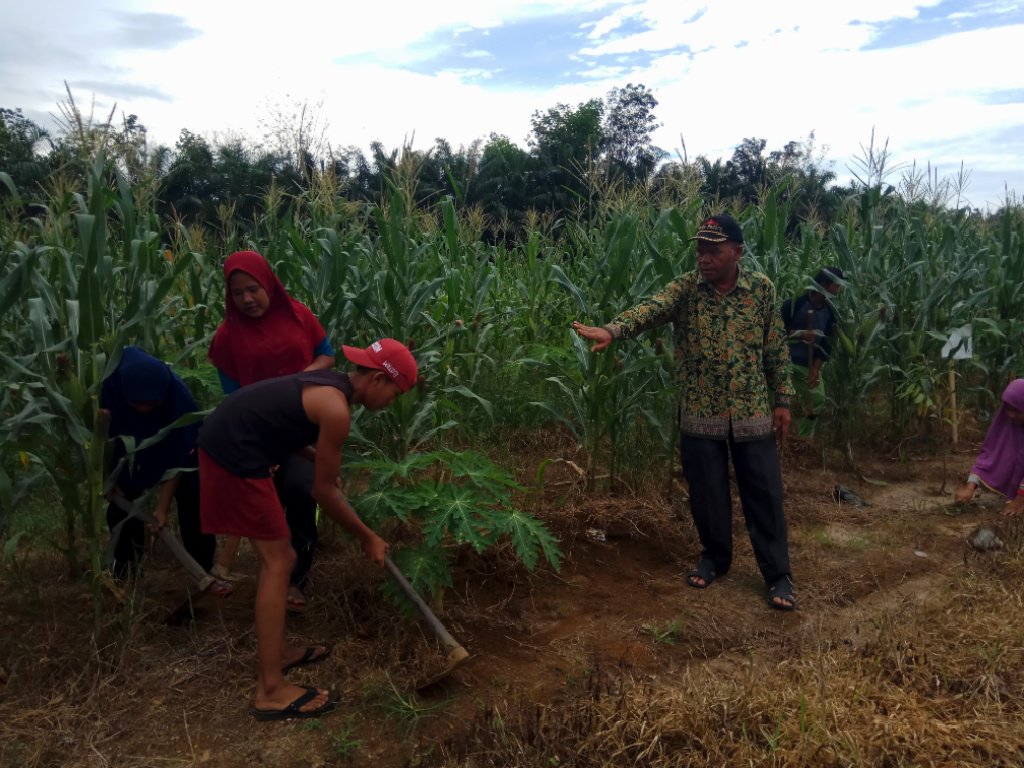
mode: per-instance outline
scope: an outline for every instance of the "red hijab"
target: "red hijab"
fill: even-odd
[[[208,356],[213,365],[242,386],[270,378],[301,372],[313,361],[315,348],[326,338],[325,330],[307,307],[289,296],[283,285],[260,254],[253,251],[240,251],[230,255],[224,265],[226,308],[225,319],[215,333]],[[260,318],[252,318],[241,312],[235,305],[230,293],[230,277],[237,270],[252,276],[267,292],[270,302],[267,310]]]

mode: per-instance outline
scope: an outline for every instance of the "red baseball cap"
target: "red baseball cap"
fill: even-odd
[[[407,347],[395,339],[386,338],[376,341],[364,349],[342,345],[343,354],[350,362],[365,368],[383,371],[398,385],[402,392],[406,392],[416,384],[418,375],[418,366],[413,356]]]

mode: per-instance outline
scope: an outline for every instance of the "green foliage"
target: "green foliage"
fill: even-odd
[[[676,617],[670,621],[657,623],[644,624],[642,629],[649,634],[656,643],[667,645],[674,645],[676,642],[684,627],[684,620],[680,617]]]
[[[65,540],[61,546],[72,572],[79,570],[78,538],[84,539],[98,613],[105,504],[101,497],[105,481],[105,442],[98,398],[103,380],[116,368],[124,344],[139,343],[157,352],[171,320],[167,298],[191,263],[186,256],[172,264],[163,258],[151,214],[137,210],[131,187],[101,154],[90,168],[88,195],[75,194],[47,209],[34,243],[14,242],[4,255],[5,273],[0,279],[2,331],[6,343],[0,361],[7,386],[0,398],[3,417],[0,438],[5,454],[21,456],[25,471],[15,482],[5,469],[0,477],[0,503],[7,509],[44,480],[58,492]]]
[[[627,425],[640,417],[652,425],[661,425],[657,394],[663,395],[660,406],[672,400],[663,396],[673,387],[674,363],[653,348],[641,344],[616,346],[614,353],[594,355],[578,335],[569,331],[569,322],[563,324],[569,338],[529,363],[552,374],[545,379],[555,386],[557,396],[533,403],[563,424],[587,450],[588,488],[594,488],[599,458],[606,440],[609,444],[610,474],[614,483],[618,455],[622,448]],[[673,270],[665,268],[665,255],[656,249],[647,250],[640,234],[641,221],[634,214],[613,215],[602,230],[579,228],[572,233],[578,255],[573,265],[587,265],[572,275],[558,265],[551,267],[552,279],[572,297],[578,317],[586,323],[604,323],[660,287],[662,275]],[[670,227],[673,219],[661,218],[659,224]],[[562,351],[568,340],[571,357]],[[674,435],[670,428],[661,434]]]
[[[418,533],[417,543],[398,552],[395,559],[402,571],[418,591],[433,594],[452,583],[449,551],[452,547],[469,546],[479,553],[507,542],[528,570],[535,570],[542,558],[557,569],[562,555],[555,539],[541,522],[514,506],[512,493],[519,488],[511,476],[480,453],[473,451],[438,450],[426,453],[411,454],[401,461],[365,459],[346,464],[349,473],[369,473],[368,488],[351,498],[352,505],[367,524],[376,529],[383,529],[397,520],[414,528]]]
[[[667,153],[652,144],[651,134],[660,126],[653,112],[658,103],[651,92],[644,85],[631,83],[622,88],[614,88],[608,95],[603,129],[604,137],[604,147],[611,176],[624,178],[628,183],[642,182],[649,178],[659,162]]]
[[[422,702],[414,692],[403,692],[388,676],[386,683],[368,686],[363,692],[363,696],[371,706],[379,710],[387,717],[394,722],[400,735],[404,738],[411,737],[423,720],[440,712],[449,702],[444,700],[430,704]]]
[[[42,493],[56,494],[45,525],[29,527],[22,539],[55,541],[75,571],[95,573],[106,534],[99,494],[105,479],[97,395],[125,344],[138,344],[173,365],[206,409],[221,398],[216,372],[205,359],[211,334],[224,313],[223,257],[238,246],[264,252],[291,293],[317,314],[335,348],[388,335],[411,343],[423,374],[415,389],[372,418],[355,409],[346,460],[370,475],[358,507],[373,524],[402,526],[415,545],[398,553],[404,569],[424,592],[449,583],[454,551],[506,546],[530,569],[558,561],[557,545],[541,524],[512,505],[515,483],[478,453],[449,450],[455,444],[501,456],[495,437],[560,425],[582,451],[590,488],[607,475],[614,485],[627,461],[667,463],[677,449],[673,358],[668,328],[596,355],[569,329],[573,320],[600,325],[694,266],[691,235],[705,209],[700,162],[682,162],[663,178],[670,207],[640,192],[617,195],[597,182],[608,156],[583,160],[589,144],[603,153],[615,104],[588,103],[539,113],[531,151],[518,150],[502,136],[464,152],[439,141],[430,152],[374,150],[374,157],[339,156],[339,175],[301,171],[301,184],[257,167],[264,159],[184,134],[176,155],[161,166],[181,189],[156,191],[138,156],[143,127],[129,118],[122,128],[80,126],[75,146],[115,144],[118,163],[87,155],[71,176],[47,176],[44,190],[0,171],[0,530],[15,509]],[[941,436],[949,395],[941,344],[952,328],[973,324],[975,357],[955,364],[960,406],[987,416],[1009,378],[1024,371],[1024,213],[1012,204],[995,215],[944,207],[916,188],[912,193],[887,185],[884,152],[869,151],[861,183],[814,210],[808,205],[816,155],[807,143],[768,153],[760,140],[752,140],[720,171],[756,185],[728,196],[747,233],[746,267],[761,269],[776,283],[780,300],[808,289],[819,266],[838,263],[849,278],[834,305],[841,321],[834,356],[823,372],[832,405],[821,424],[851,446],[872,437]],[[653,107],[637,89],[634,115],[641,134]],[[547,192],[555,184],[544,210],[531,210]]]
[[[47,132],[24,115],[21,109],[0,108],[0,171],[5,172],[10,180],[8,191],[12,188],[35,189],[41,185],[50,171],[50,166],[42,154],[45,144],[50,138]],[[0,188],[0,199],[4,191]]]
[[[330,731],[328,740],[330,751],[336,756],[342,758],[350,758],[362,748],[363,742],[355,736],[355,729],[356,723],[355,716],[350,715],[342,725]]]

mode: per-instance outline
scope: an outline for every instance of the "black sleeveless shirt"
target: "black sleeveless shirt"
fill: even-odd
[[[238,389],[221,402],[205,420],[200,431],[198,445],[218,464],[231,473],[244,478],[264,478],[270,476],[270,467],[282,463],[291,454],[309,445],[315,444],[319,436],[319,427],[308,419],[302,405],[303,385],[333,386],[341,392],[350,403],[353,390],[348,375],[330,370],[318,370],[264,380]]]

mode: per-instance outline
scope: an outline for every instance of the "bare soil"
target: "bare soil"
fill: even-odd
[[[999,518],[996,498],[954,509],[945,476],[964,476],[973,455],[956,453],[946,469],[941,458],[880,459],[851,472],[824,465],[820,450],[797,444],[783,454],[797,612],[771,611],[736,504],[734,568],[705,591],[687,587],[683,578],[700,553],[682,487],[591,497],[574,485],[572,470],[548,472],[549,493],[529,507],[558,535],[565,557],[561,569],[527,573],[507,552],[459,554],[455,584],[436,608],[450,630],[472,657],[439,684],[416,693],[413,682],[445,662],[436,642],[420,621],[379,596],[384,574],[368,567],[341,534],[325,529],[308,610],[289,619],[288,636],[297,643],[333,642],[331,658],[290,675],[297,682],[334,688],[341,695],[338,711],[318,721],[259,724],[250,715],[254,684],[253,581],[243,581],[232,598],[199,600],[194,624],[168,627],[162,620],[184,595],[186,576],[163,552],[155,551],[135,592],[119,602],[111,598],[100,640],[92,642],[91,603],[82,581],[64,579],[57,556],[35,549],[7,564],[0,601],[0,766],[374,766],[999,765],[1024,765],[1024,643],[1021,530]],[[1002,525],[1003,550],[980,554],[967,549],[965,536],[981,523]],[[836,483],[854,490],[870,504],[860,507],[832,499]],[[244,549],[235,567],[245,574],[256,572],[251,553]]]

